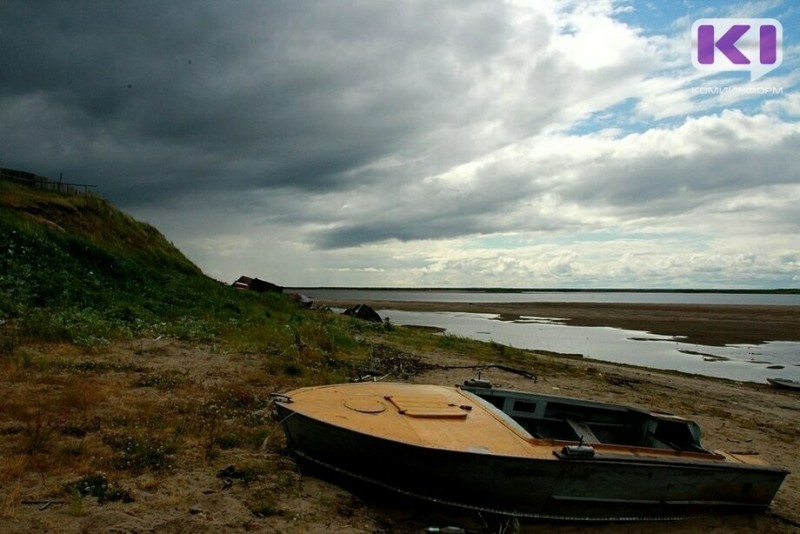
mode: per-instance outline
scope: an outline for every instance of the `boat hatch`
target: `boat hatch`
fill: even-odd
[[[354,397],[349,399],[345,400],[344,405],[348,408],[355,411],[363,413],[382,413],[386,408],[385,404],[379,400],[367,397]]]
[[[418,395],[410,396],[396,395],[386,396],[385,399],[395,406],[400,414],[412,417],[431,418],[465,419],[472,407],[468,405],[459,405],[449,402],[444,396],[432,394],[430,395]]]

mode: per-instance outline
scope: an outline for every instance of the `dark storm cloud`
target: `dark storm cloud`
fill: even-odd
[[[403,242],[430,239],[432,235],[440,239],[445,239],[467,234],[478,234],[487,228],[478,224],[477,218],[473,214],[451,217],[445,217],[427,218],[423,220],[411,218],[394,224],[387,224],[373,221],[363,224],[351,224],[321,232],[315,235],[315,241],[321,249],[331,249],[344,248],[396,239]]]
[[[667,139],[662,131],[632,135],[627,144],[638,146],[638,153],[632,151],[624,157],[608,152],[585,166],[580,180],[558,184],[554,189],[566,200],[584,205],[612,207],[621,215],[642,217],[667,216],[688,212],[726,197],[767,186],[797,184],[797,155],[800,151],[800,134],[794,125],[786,125],[762,115],[750,117],[738,111],[725,111],[719,115],[688,121]]]
[[[458,101],[473,85],[475,73],[461,65],[480,65],[503,48],[505,18],[502,7],[490,2],[433,3],[315,2],[57,2],[3,2],[0,95],[4,107],[22,109],[39,117],[43,129],[2,133],[2,164],[50,174],[60,171],[101,182],[104,193],[124,206],[155,199],[149,191],[154,182],[163,186],[168,198],[191,186],[193,191],[285,187],[316,191],[346,187],[352,170],[389,155],[427,150],[421,140],[435,128],[464,126],[472,120]]]
[[[358,219],[318,231],[313,237],[320,248],[341,248],[392,240],[409,241],[514,232],[549,233],[596,230],[597,215],[606,220],[668,219],[691,213],[726,212],[728,205],[750,210],[741,199],[767,189],[797,184],[796,154],[800,151],[800,137],[796,125],[783,123],[766,115],[749,116],[737,111],[726,111],[719,115],[689,120],[675,129],[657,129],[616,139],[594,136],[566,139],[567,147],[559,150],[546,149],[540,159],[536,154],[537,139],[530,141],[527,150],[522,148],[494,154],[481,163],[474,162],[463,170],[451,170],[446,176],[417,182],[407,188],[396,187],[389,196],[376,191],[363,194],[372,207],[358,212]],[[761,215],[764,225],[797,226],[797,209],[780,208],[776,198],[774,209]],[[398,205],[397,198],[406,200]]]
[[[100,193],[125,210],[155,224],[215,274],[225,279],[272,266],[287,284],[395,285],[396,278],[359,278],[373,267],[402,269],[405,284],[530,284],[530,273],[582,273],[586,281],[616,271],[621,257],[639,237],[625,232],[692,234],[697,226],[735,242],[733,254],[741,253],[740,235],[749,231],[751,248],[783,254],[797,250],[797,98],[788,94],[773,101],[781,116],[722,110],[737,106],[737,95],[695,100],[687,89],[698,82],[688,58],[681,64],[687,36],[650,35],[613,17],[615,2],[369,1],[51,1],[0,0],[0,165],[100,186]],[[625,265],[648,279],[665,276],[658,264],[626,256]],[[665,265],[683,265],[695,245],[690,239],[668,249],[687,249],[685,256],[664,258]],[[769,241],[758,233],[779,225],[785,233]],[[585,255],[603,260],[607,266],[589,270]],[[339,266],[362,274],[331,279]],[[645,250],[666,248],[643,240]],[[597,243],[606,234],[617,246]],[[717,254],[731,254],[723,241]],[[536,244],[551,239],[552,249]]]

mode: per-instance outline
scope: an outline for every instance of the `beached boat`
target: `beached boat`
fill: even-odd
[[[276,396],[276,410],[290,448],[300,458],[359,479],[405,494],[434,502],[505,515],[549,519],[626,520],[681,517],[697,512],[760,512],[766,509],[789,471],[763,464],[753,455],[708,451],[701,444],[701,431],[696,423],[677,417],[619,405],[493,388],[484,380],[474,380],[460,387],[372,382],[303,388]]]
[[[782,389],[800,390],[800,382],[787,379],[775,378],[767,378],[767,381],[774,387]]]

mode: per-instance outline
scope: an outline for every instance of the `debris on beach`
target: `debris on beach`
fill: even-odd
[[[275,292],[279,293],[283,292],[284,288],[276,284],[256,278],[242,275],[232,284],[232,287],[245,290],[249,290],[262,293],[267,292]]]
[[[309,297],[303,294],[299,293],[290,293],[290,298],[304,308],[311,309],[314,304],[313,300]]]
[[[431,370],[456,370],[461,369],[466,370],[481,371],[489,369],[496,369],[527,378],[536,382],[538,377],[532,372],[500,364],[450,365],[446,365],[424,362],[420,356],[399,349],[385,344],[376,344],[371,347],[370,356],[360,365],[356,365],[354,369],[356,376],[350,380],[354,382],[379,380],[389,377],[406,378]]]
[[[380,323],[384,321],[375,310],[366,304],[359,304],[351,308],[346,309],[342,314],[345,315],[355,317],[367,321]]]

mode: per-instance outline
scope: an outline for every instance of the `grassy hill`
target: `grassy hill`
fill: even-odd
[[[12,340],[62,341],[84,345],[93,345],[122,337],[170,335],[188,339],[211,339],[223,333],[233,325],[256,321],[267,322],[272,318],[285,321],[297,310],[285,296],[277,294],[259,294],[237,291],[206,276],[156,229],[125,214],[100,197],[89,195],[67,195],[0,180],[0,327],[5,329],[5,345]]]
[[[386,342],[413,351],[425,347],[452,350],[458,346],[476,355],[493,355],[498,348],[448,336],[441,337],[416,329],[397,328],[334,314],[304,310],[285,294],[241,291],[207,277],[156,229],[129,216],[98,196],[59,193],[0,180],[0,355],[10,355],[10,361],[25,360],[26,345],[64,343],[97,352],[119,341],[163,337],[199,343],[222,343],[226,350],[268,356],[270,372],[286,377],[300,377],[310,383],[346,380],[352,362],[365,360]]]

